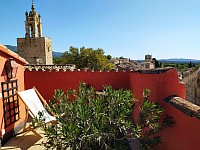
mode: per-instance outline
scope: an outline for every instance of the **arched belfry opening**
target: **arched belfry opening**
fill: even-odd
[[[28,12],[25,13],[26,17],[25,26],[26,28],[26,32],[25,37],[28,38],[42,37],[42,29],[41,16],[35,11],[34,2],[33,0],[31,10],[28,14]]]

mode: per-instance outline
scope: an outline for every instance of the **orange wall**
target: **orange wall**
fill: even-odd
[[[24,121],[25,117],[25,108],[24,104],[19,101],[20,109],[20,115],[21,119],[15,123],[16,124],[10,126],[5,129],[4,128],[3,111],[3,107],[2,98],[0,98],[0,136],[2,135],[4,131],[7,133],[9,131],[19,124]],[[15,58],[14,59],[18,65],[17,75],[15,79],[18,79],[18,90],[20,91],[24,90],[24,63]],[[6,75],[4,67],[4,65],[7,59],[12,58],[13,57],[5,53],[0,51],[0,83],[6,81]],[[0,93],[2,93],[1,88],[0,86]]]

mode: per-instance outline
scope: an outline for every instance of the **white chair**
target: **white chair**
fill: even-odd
[[[18,92],[16,91],[17,94],[24,104],[25,104],[26,108],[26,116],[24,126],[24,132],[25,130],[28,117],[28,112],[32,118],[39,118],[39,114],[37,113],[42,112],[43,114],[43,118],[41,119],[45,119],[45,123],[52,122],[52,121],[56,121],[56,118],[48,113],[45,109],[44,106],[48,105],[47,104],[47,103],[41,95],[37,90],[34,86],[32,89],[29,89],[24,91]],[[43,101],[43,105],[42,103]]]

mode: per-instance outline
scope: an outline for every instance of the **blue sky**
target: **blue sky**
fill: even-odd
[[[35,0],[35,10],[41,14],[43,26],[43,36],[48,36],[52,39],[53,51],[63,52],[69,50],[69,46],[80,47],[102,48],[106,53],[116,57],[122,56],[134,59],[144,59],[144,54],[151,54],[158,59],[167,58],[187,58],[200,59],[200,0]],[[31,0],[1,0],[0,3],[1,8],[0,11],[0,43],[12,45],[16,45],[16,38],[25,36],[25,28],[24,23],[26,10],[30,11],[31,7]]]

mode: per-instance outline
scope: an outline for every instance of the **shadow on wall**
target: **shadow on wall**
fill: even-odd
[[[4,79],[5,82],[7,79],[6,75],[5,64],[4,67],[1,73],[1,77],[5,78]]]

